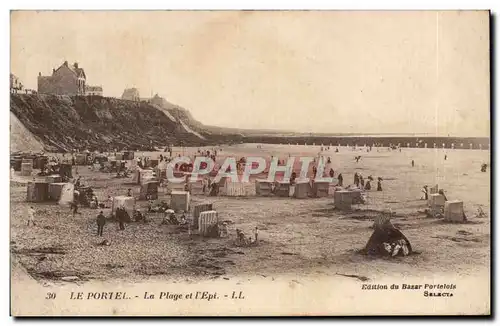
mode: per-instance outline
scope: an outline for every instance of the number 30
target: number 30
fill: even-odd
[[[47,295],[45,299],[55,299],[56,297],[56,293],[49,292],[48,294],[47,292]]]

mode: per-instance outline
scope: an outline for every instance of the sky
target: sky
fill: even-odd
[[[350,12],[346,11],[98,11],[91,12],[14,11],[11,15],[11,70],[28,88],[37,89],[37,74],[48,75],[65,61],[78,63],[86,72],[88,85],[102,85],[105,96],[120,97],[126,87],[137,87],[144,98],[156,93],[173,103],[188,109],[196,119],[205,124],[228,127],[290,130],[302,132],[337,133],[413,133],[443,136],[472,136],[489,137],[490,100],[489,71],[489,13],[485,11]]]

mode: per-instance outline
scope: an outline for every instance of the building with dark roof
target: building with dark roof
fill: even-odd
[[[84,69],[79,67],[76,61],[71,67],[66,60],[59,68],[55,69],[54,68],[51,76],[43,76],[39,72],[38,81],[38,93],[65,95],[86,95],[86,77]]]

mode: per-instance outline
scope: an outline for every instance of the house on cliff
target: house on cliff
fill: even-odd
[[[155,94],[152,98],[149,99],[149,103],[163,108],[165,106],[166,100],[158,95],[159,94]]]
[[[59,68],[55,69],[54,68],[51,76],[42,76],[40,71],[38,78],[38,93],[62,95],[87,95],[88,89],[92,94],[97,93],[101,93],[98,95],[102,95],[102,86],[90,86],[86,84],[86,75],[84,69],[80,67],[76,62],[70,66],[66,60]]]
[[[11,73],[10,76],[10,92],[13,93],[17,93],[18,91],[22,91],[24,87],[18,77]]]
[[[139,92],[137,88],[129,88],[125,89],[122,95],[122,99],[126,100],[135,101],[140,101],[140,96]]]

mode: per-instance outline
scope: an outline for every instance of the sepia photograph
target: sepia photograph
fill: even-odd
[[[432,315],[491,315],[491,267],[490,12],[486,10],[411,11],[259,10],[54,11],[14,10],[10,11],[10,314],[14,316],[323,316]]]

